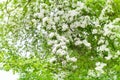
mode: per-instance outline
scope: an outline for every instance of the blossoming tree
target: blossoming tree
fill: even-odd
[[[101,79],[105,80],[108,79],[112,79],[116,80],[120,79],[119,74],[120,67],[119,65],[120,58],[119,60],[120,50],[120,31],[119,33],[120,27],[120,10],[118,6],[120,7],[120,0],[61,0],[8,0],[0,4],[1,9],[0,12],[0,49],[1,47],[0,54],[0,61],[2,64],[2,69],[7,70],[12,70],[16,73],[20,73],[20,80],[59,80],[70,80],[97,79]]]

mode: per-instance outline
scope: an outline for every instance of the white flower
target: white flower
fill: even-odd
[[[82,1],[77,1],[77,7],[78,5],[81,9],[85,7],[84,3],[80,2]]]
[[[41,32],[44,36],[47,36],[48,35],[47,31],[46,31],[42,29]]]
[[[40,30],[41,26],[41,24],[38,24],[37,29]]]
[[[62,61],[62,65],[64,66],[68,63],[66,61]]]
[[[72,66],[73,70],[77,69],[78,67],[79,66],[76,65]]]
[[[8,39],[8,44],[11,45],[13,44],[12,40],[14,39]]]
[[[116,51],[118,52],[115,54],[120,55],[120,51]]]
[[[65,45],[60,47],[63,48],[61,49],[67,50],[67,47]]]
[[[67,62],[68,61],[76,62],[77,60],[78,59],[74,57],[70,58],[68,54],[66,57]]]
[[[19,53],[22,53],[20,55],[23,57],[29,58],[32,53],[30,52],[29,52],[23,50]]]
[[[71,22],[70,27],[72,30],[74,29],[76,25],[72,23]]]
[[[52,63],[57,60],[55,57],[53,57],[49,59],[49,62]]]
[[[101,62],[96,62],[96,66],[101,66],[102,69],[105,65],[106,67],[106,64]]]
[[[89,70],[88,72],[88,76],[96,77],[96,72],[95,74],[94,70]]]
[[[92,34],[96,34],[97,33],[97,29],[93,29]]]
[[[64,11],[58,11],[57,14],[62,15],[64,14]]]
[[[96,27],[100,26],[99,21],[100,20],[97,20],[92,23],[96,26],[94,27]]]
[[[68,54],[66,57],[67,62],[68,60],[69,62],[70,57]]]
[[[107,57],[105,57],[106,60],[110,60],[113,56],[110,54],[109,53]]]
[[[67,52],[66,51],[62,49],[58,49],[56,53],[62,56],[67,54]]]
[[[85,20],[81,23],[81,27],[84,28],[88,25],[87,24]]]
[[[43,20],[43,25],[47,20],[48,22],[48,17],[44,17]]]
[[[66,72],[60,72],[62,73],[54,74],[53,78],[56,80],[64,80],[64,79],[66,76]]]
[[[81,22],[77,21],[75,22],[74,23],[74,28],[76,28],[80,26],[81,24]]]
[[[44,13],[42,12],[34,14],[34,16],[37,16],[39,18],[43,18],[44,17]]]
[[[54,43],[54,41],[50,40],[46,43],[49,45],[53,45]]]
[[[49,38],[53,38],[55,35],[54,31],[53,33],[52,31],[49,35]]]
[[[103,34],[104,36],[108,35],[112,33],[110,29],[109,28],[105,26],[103,29],[104,30]]]
[[[50,15],[52,18],[54,16],[54,12],[51,12]]]
[[[8,22],[9,19],[8,16],[6,16],[2,19],[6,22]]]
[[[57,22],[61,19],[60,18],[56,16],[55,18],[54,16],[54,21]]]
[[[99,74],[104,73],[103,67],[107,65],[106,64],[101,62],[97,62],[96,65],[96,66],[95,70],[99,72],[97,73],[101,73]]]
[[[70,10],[69,12],[68,10],[68,15],[72,17],[73,16],[77,15],[79,13],[75,10]]]
[[[61,46],[57,44],[54,44],[52,47],[52,52],[55,53],[56,53],[57,49]]]
[[[56,35],[57,39],[62,42],[66,42],[66,43],[70,41],[64,36],[62,36]]]
[[[50,27],[52,27],[52,29],[56,30],[56,26],[54,25]]]
[[[67,24],[63,24],[62,27],[62,31],[66,31],[68,29],[68,25]]]
[[[120,53],[120,51],[117,51],[113,58],[114,58],[114,59],[119,57]]]
[[[69,61],[76,62],[77,60],[77,58],[73,57],[69,59],[71,60]]]
[[[78,40],[74,42],[76,43],[75,44],[76,46],[82,44],[82,41]]]
[[[109,51],[109,48],[107,48],[107,45],[103,44],[105,45],[101,45],[99,48],[100,51]]]
[[[106,41],[105,40],[102,36],[98,42],[98,46],[100,44],[102,44]]]
[[[82,41],[85,46],[90,47],[91,47],[91,45],[86,39]]]
[[[120,22],[120,18],[117,18],[113,20],[113,24]]]

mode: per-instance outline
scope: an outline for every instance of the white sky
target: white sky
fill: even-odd
[[[0,70],[0,80],[17,80],[17,78],[19,78],[18,74],[15,74],[15,76],[12,72],[12,71],[7,72],[2,70]]]
[[[5,0],[0,0],[0,4],[1,3],[4,1],[7,1]]]

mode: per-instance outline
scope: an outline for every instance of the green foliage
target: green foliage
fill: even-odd
[[[97,52],[97,47],[103,45],[101,44],[97,44],[102,36],[103,37],[105,38],[104,45],[108,40],[108,48],[109,48],[112,55],[114,56],[116,53],[120,48],[119,44],[117,45],[116,46],[115,42],[120,42],[119,30],[120,28],[116,29],[113,29],[114,34],[111,34],[115,36],[111,39],[111,35],[109,36],[104,36],[103,33],[95,34],[91,33],[94,28],[98,30],[98,31],[103,30],[104,26],[107,25],[112,22],[117,18],[120,18],[120,9],[117,7],[120,7],[120,0],[115,0],[111,3],[109,3],[112,7],[113,12],[105,12],[104,16],[108,18],[103,20],[99,20],[100,22],[100,27],[95,27],[96,25],[91,22],[91,24],[86,26],[88,27],[86,28],[82,28],[80,27],[76,29],[75,30],[72,34],[75,34],[75,36],[72,36],[70,43],[67,43],[68,52],[71,57],[76,57],[78,61],[74,62],[67,62],[66,57],[66,56],[55,55],[52,51],[51,49],[52,45],[48,45],[49,38],[46,38],[46,35],[43,35],[42,30],[38,30],[37,26],[43,21],[43,18],[39,18],[34,15],[35,13],[39,13],[41,10],[40,6],[42,5],[42,6],[45,11],[44,15],[46,16],[44,17],[49,17],[51,11],[58,6],[61,11],[62,9],[67,10],[69,9],[72,10],[76,9],[72,5],[73,3],[77,3],[77,1],[81,1],[85,4],[89,11],[82,9],[82,13],[77,16],[75,16],[75,20],[82,16],[90,16],[90,20],[96,21],[100,16],[102,14],[102,10],[106,7],[106,0],[66,0],[71,4],[65,4],[61,7],[60,5],[63,4],[64,0],[53,0],[53,3],[48,0],[7,0],[7,2],[0,3],[0,50],[0,63],[4,63],[2,68],[0,66],[0,70],[1,69],[7,70],[5,71],[13,70],[14,73],[18,73],[21,75],[20,76],[19,80],[54,80],[53,77],[61,72],[66,72],[66,77],[64,77],[64,80],[107,80],[109,79],[114,80],[117,75],[117,80],[118,80],[120,79],[120,59],[118,58],[111,58],[110,60],[106,60],[105,57],[109,55],[108,52],[102,51],[102,55],[101,52]],[[103,62],[107,64],[104,69],[106,71],[101,76],[97,77],[89,77],[88,74],[89,70],[94,70],[95,72],[96,65],[95,67],[96,62]],[[90,43],[92,48],[88,49],[84,44],[77,46],[74,45],[74,41],[72,41],[74,37],[79,36],[78,34],[82,34],[80,36],[81,40],[87,39]],[[64,35],[66,31],[62,31],[61,26],[56,23],[55,24],[57,27],[56,32],[60,34],[60,35]],[[60,19],[59,24],[60,20],[62,25],[64,21],[69,23],[70,24],[75,22],[73,21],[69,22],[69,20],[64,20],[60,15]],[[25,55],[29,50],[31,54],[30,54],[28,58],[27,55],[23,56],[20,55],[23,50]],[[52,57],[56,57],[57,59],[51,63],[49,62]],[[120,27],[119,21],[115,23],[115,25]],[[48,36],[50,32],[54,32],[56,31],[54,30],[48,30]],[[62,61],[66,60],[66,65],[62,65]],[[46,28],[46,24],[43,29],[47,31],[48,26]],[[83,32],[83,31],[87,32],[87,38],[86,36]],[[56,40],[56,39],[55,35],[51,40]],[[66,35],[65,38],[69,37],[70,36]],[[32,42],[29,42],[30,40],[32,38]],[[23,47],[21,51],[18,51],[22,48],[20,47]],[[24,41],[28,39],[30,39],[28,41]],[[17,42],[21,43],[17,45]],[[46,22],[47,25],[50,24]],[[24,45],[21,44],[23,43]]]

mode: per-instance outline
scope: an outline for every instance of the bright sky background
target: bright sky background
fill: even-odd
[[[7,1],[5,0],[0,0],[0,4],[1,3],[4,1]]]
[[[18,80],[16,79],[20,77],[16,74],[14,75],[12,72],[12,71],[7,72],[2,70],[0,70],[0,80]]]

